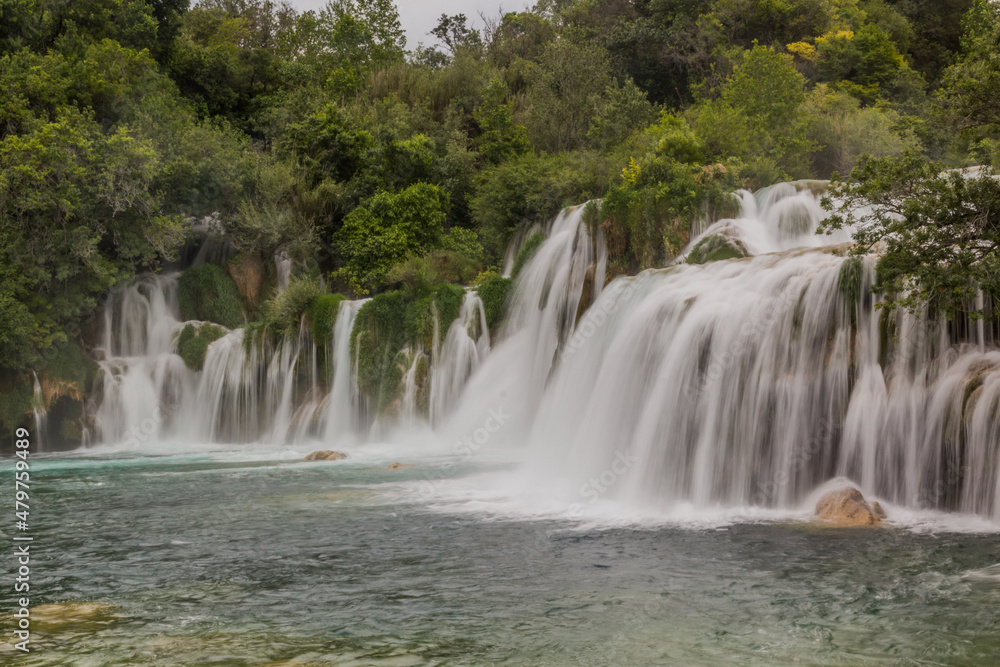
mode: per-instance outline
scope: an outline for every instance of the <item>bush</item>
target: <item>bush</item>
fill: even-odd
[[[230,329],[241,327],[245,320],[245,304],[234,280],[219,266],[212,264],[205,264],[188,268],[180,277],[178,285],[178,295],[181,317],[185,320],[198,320],[216,323]]]
[[[393,267],[388,273],[386,283],[392,285],[403,285],[411,288],[420,289],[449,283],[456,284],[469,284],[481,270],[481,263],[460,252],[444,250],[435,250],[423,256],[411,256],[405,261]]]
[[[343,227],[338,234],[348,279],[362,291],[384,287],[388,271],[412,253],[420,253],[438,246],[441,240],[447,200],[445,193],[437,186],[419,183],[397,194],[384,191],[370,198],[345,217]]]
[[[378,414],[397,399],[402,389],[401,382],[413,353],[419,348],[428,351],[433,350],[435,318],[436,310],[439,335],[442,339],[453,321],[458,317],[464,297],[464,289],[454,285],[443,285],[436,288],[419,291],[396,291],[379,294],[363,306],[357,315],[351,337],[351,348],[358,351],[356,372],[360,391],[372,402]],[[404,354],[408,347],[410,354]]]
[[[513,282],[511,278],[504,278],[496,273],[487,277],[480,282],[476,289],[483,303],[487,326],[491,332],[495,332],[505,316],[507,301]]]
[[[538,250],[538,249],[548,238],[546,234],[538,232],[524,241],[517,254],[511,273],[511,278],[516,278]]]
[[[700,264],[731,259],[747,257],[748,253],[741,241],[719,234],[715,234],[706,237],[697,243],[690,253],[687,259],[687,264]]]
[[[324,342],[331,339],[338,315],[340,303],[347,298],[340,294],[325,294],[314,297],[308,307],[307,315],[309,320],[312,337],[318,349],[322,347]]]
[[[184,361],[188,368],[195,371],[202,371],[209,345],[227,334],[223,328],[206,323],[197,327],[192,324],[187,324],[182,331],[178,339],[178,353]]]

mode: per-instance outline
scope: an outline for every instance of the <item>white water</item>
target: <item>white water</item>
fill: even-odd
[[[941,318],[882,313],[868,294],[876,260],[866,257],[858,281],[862,298],[849,302],[841,275],[847,260],[841,255],[847,232],[831,238],[814,234],[823,213],[814,194],[785,183],[755,194],[741,193],[742,217],[713,224],[702,235],[722,232],[738,238],[754,257],[699,266],[679,265],[604,284],[604,248],[582,223],[582,206],[564,211],[548,228],[548,238],[518,277],[495,349],[491,349],[481,300],[470,291],[458,319],[434,338],[433,350],[411,352],[400,416],[409,429],[425,419],[416,403],[418,362],[428,361],[431,379],[427,417],[439,440],[468,455],[514,446],[527,458],[516,488],[525,496],[542,487],[555,506],[574,510],[610,505],[639,513],[713,512],[715,508],[799,509],[828,480],[844,477],[903,513],[921,508],[945,508],[1000,519],[1000,353],[983,323],[965,323],[967,335],[955,336]],[[118,356],[104,361],[106,393],[97,418],[100,438],[113,442],[165,403],[178,412],[148,438],[171,436],[205,441],[336,442],[343,437],[384,437],[358,395],[349,333],[362,302],[343,302],[330,340],[315,342],[306,328],[276,345],[245,346],[240,329],[211,345],[202,374],[189,371],[171,350],[178,326],[171,277],[150,278],[124,291],[109,307],[105,348]],[[595,302],[577,322],[589,269]],[[316,345],[328,345],[329,378],[319,368]]]

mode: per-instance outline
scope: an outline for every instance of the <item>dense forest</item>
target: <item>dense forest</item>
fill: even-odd
[[[881,202],[860,240],[863,248],[887,244],[881,280],[904,301],[948,293],[961,301],[975,284],[1000,292],[1000,193],[995,180],[942,175],[943,168],[1000,164],[1000,20],[997,5],[985,0],[543,0],[531,10],[486,18],[480,31],[464,15],[442,16],[428,46],[407,44],[392,0],[334,0],[318,13],[267,0],[141,0],[8,0],[0,8],[0,359],[0,421],[4,432],[28,418],[34,404],[65,398],[79,407],[95,377],[90,357],[102,322],[97,316],[104,295],[145,272],[183,268],[178,294],[183,318],[248,329],[247,340],[267,340],[306,323],[328,331],[341,297],[377,296],[359,317],[377,344],[359,368],[362,387],[379,396],[395,351],[427,334],[427,303],[454,320],[464,285],[479,288],[491,327],[501,319],[509,278],[501,277],[508,242],[570,205],[601,199],[587,216],[607,241],[609,277],[665,265],[678,256],[705,221],[736,212],[731,192],[787,180],[842,178],[845,200]],[[221,327],[186,328],[178,343],[184,360],[197,369]],[[515,272],[537,242],[528,237],[518,258],[505,258]],[[192,260],[211,245],[207,263]]]

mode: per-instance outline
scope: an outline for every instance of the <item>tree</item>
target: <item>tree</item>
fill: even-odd
[[[543,56],[528,95],[526,127],[535,146],[553,152],[569,150],[580,147],[585,139],[600,98],[611,83],[610,70],[605,50],[592,45],[576,43],[565,38],[550,43]]]
[[[798,112],[805,99],[805,78],[796,71],[789,56],[776,52],[773,48],[757,45],[745,53],[733,73],[722,85],[718,98],[706,101],[701,107],[693,111],[696,131],[704,138],[707,155],[715,160],[735,156],[747,161],[757,172],[763,184],[768,184],[784,175],[803,175],[809,172],[805,159],[812,146],[806,136],[806,122]]]
[[[976,132],[980,131],[995,132],[1000,129],[1000,8],[987,0],[976,0],[964,19],[963,55],[960,60],[946,71],[941,96],[959,130]]]
[[[479,32],[467,25],[468,20],[464,14],[459,14],[452,16],[442,14],[436,27],[430,33],[439,39],[454,56],[460,49],[482,49],[482,41]]]
[[[851,172],[850,179],[834,183],[823,205],[836,213],[823,224],[826,230],[856,225],[854,254],[862,255],[881,249],[875,288],[883,293],[885,306],[917,310],[929,304],[945,312],[975,310],[975,298],[979,288],[1000,297],[1000,180],[988,170],[972,176],[959,171],[941,172],[940,167],[911,152],[900,158],[866,158]]]
[[[337,237],[344,262],[346,277],[355,291],[364,292],[383,287],[389,270],[412,253],[421,254],[440,245],[447,204],[446,195],[436,185],[416,184],[396,194],[383,191],[368,199],[346,216]]]

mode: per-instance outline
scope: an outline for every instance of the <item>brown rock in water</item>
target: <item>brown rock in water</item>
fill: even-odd
[[[406,465],[398,462],[394,462],[385,468],[391,470],[396,470],[407,469],[413,467],[410,465]]]
[[[870,504],[873,514],[879,519],[885,519],[887,516],[884,510],[881,506],[877,501],[872,501]]]
[[[314,452],[305,457],[305,460],[310,461],[332,461],[346,458],[346,455],[342,453],[326,450],[321,450]]]
[[[854,488],[843,488],[828,493],[821,497],[816,506],[816,516],[820,519],[843,527],[870,526],[880,524],[880,518],[858,490]],[[881,511],[880,505],[877,510]]]

